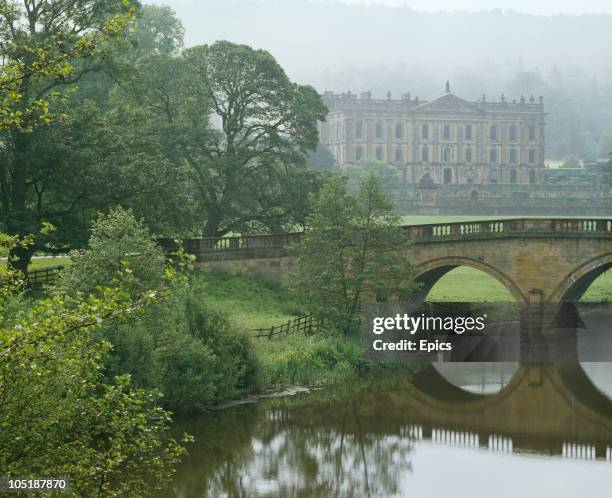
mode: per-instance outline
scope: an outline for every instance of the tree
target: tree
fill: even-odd
[[[181,22],[176,16],[174,11],[166,5],[144,5],[141,10],[139,19],[137,21],[137,27],[132,36],[136,48],[130,53],[132,60],[137,60],[149,55],[159,54],[172,55],[178,55],[183,48],[184,28]]]
[[[399,218],[392,213],[392,205],[374,174],[370,173],[361,183],[358,191],[354,196],[348,193],[345,179],[339,176],[332,176],[323,188],[303,240],[296,248],[299,269],[296,274],[294,287],[307,303],[311,305],[313,313],[330,322],[346,333],[354,331],[359,323],[359,314],[364,300],[382,300],[405,294],[412,289],[408,283],[413,270],[407,258],[408,241],[399,228]]]
[[[111,210],[109,214],[99,216],[92,227],[87,250],[76,250],[70,253],[71,264],[62,271],[60,286],[68,292],[80,292],[87,294],[94,292],[97,287],[110,285],[119,273],[129,268],[131,275],[129,291],[134,296],[160,286],[164,277],[165,259],[163,249],[153,242],[147,229],[129,212],[119,207]]]
[[[48,170],[36,169],[30,160],[32,156],[33,129],[40,125],[46,125],[62,117],[62,103],[66,101],[76,83],[85,75],[97,70],[111,51],[114,44],[128,31],[134,15],[134,9],[127,0],[43,0],[39,2],[3,0],[0,5],[0,55],[5,62],[0,71],[0,153],[0,199],[1,213],[0,226],[9,233],[22,237],[30,233],[37,233],[44,218],[46,210],[40,210],[40,200],[45,191],[40,189],[40,178],[48,176]],[[25,272],[31,256],[42,238],[36,244],[25,247],[15,246],[10,263]]]
[[[22,310],[14,306],[15,294],[20,288],[16,270],[5,270],[12,285],[0,287],[0,401],[0,466],[7,475],[29,475],[34,471],[41,475],[64,476],[69,479],[73,494],[81,496],[145,496],[168,482],[185,448],[168,435],[170,420],[169,414],[157,406],[159,392],[130,388],[129,377],[118,377],[111,383],[101,383],[101,373],[111,345],[96,338],[93,333],[102,325],[125,320],[150,305],[161,290],[149,291],[132,299],[119,280],[114,287],[98,288],[96,293],[85,297],[81,294],[74,296],[57,291]],[[15,244],[33,243],[32,236],[26,241],[0,234],[0,245],[5,251],[12,250]]]
[[[397,166],[381,161],[368,159],[364,159],[354,164],[348,165],[344,171],[348,176],[348,183],[350,191],[356,191],[364,179],[372,173],[377,177],[383,189],[388,195],[392,195],[397,189],[400,182],[399,170]]]
[[[311,168],[323,170],[330,170],[334,167],[336,163],[335,159],[333,155],[325,145],[318,143],[316,150],[308,155],[307,162],[308,167]]]
[[[179,150],[191,172],[199,200],[205,212],[206,222],[203,230],[204,236],[219,236],[251,224],[279,226],[279,222],[292,223],[291,204],[280,204],[277,200],[283,185],[300,178],[294,174],[304,168],[306,152],[315,149],[318,141],[317,122],[325,119],[327,110],[317,92],[312,87],[293,84],[272,56],[267,52],[223,41],[186,50],[184,56],[191,82],[205,98],[212,111],[212,129],[208,130],[204,147],[192,141],[185,141]]]

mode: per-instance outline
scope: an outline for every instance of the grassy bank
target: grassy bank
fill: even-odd
[[[262,278],[230,275],[222,273],[209,273],[204,276],[207,282],[206,300],[211,307],[228,315],[235,326],[251,336],[251,346],[260,366],[259,383],[261,387],[292,384],[318,384],[347,378],[366,367],[362,358],[359,338],[336,337],[330,334],[321,334],[313,336],[298,334],[274,340],[252,338],[253,329],[281,324],[305,312],[304,307],[292,297],[288,290]],[[432,290],[429,297],[431,301],[494,302],[513,301],[512,297],[502,284],[480,271],[465,267],[460,267],[448,273]],[[593,283],[583,299],[587,301],[612,301],[612,270]]]
[[[305,308],[291,296],[288,290],[275,283],[260,277],[250,277],[231,275],[224,273],[207,273],[205,277],[207,284],[206,301],[214,309],[227,315],[237,328],[243,329],[251,338],[252,348],[260,364],[259,383],[262,387],[283,384],[317,384],[341,379],[355,372],[362,364],[359,339],[340,338],[323,334],[309,336],[298,334],[271,340],[253,337],[253,329],[269,327],[283,323],[305,313]]]

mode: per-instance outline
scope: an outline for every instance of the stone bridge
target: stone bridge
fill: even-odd
[[[504,285],[519,303],[577,301],[596,278],[612,267],[612,219],[556,219],[527,218],[485,221],[402,226],[401,228],[413,242],[409,249],[411,261],[415,269],[414,280],[421,284],[420,298],[425,297],[440,278],[456,267],[467,266],[483,271]],[[280,234],[194,239],[184,240],[184,246],[187,252],[196,256],[197,266],[205,270],[221,270],[243,274],[261,274],[285,283],[297,263],[290,247],[301,240],[303,233]],[[164,239],[159,241],[168,252],[177,244],[170,239]]]

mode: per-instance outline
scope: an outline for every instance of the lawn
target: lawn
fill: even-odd
[[[66,265],[70,263],[70,259],[66,256],[60,256],[56,257],[44,257],[36,258],[32,260],[29,266],[29,270],[37,270],[55,266]],[[0,259],[0,266],[6,266],[6,259]]]
[[[230,316],[233,321],[242,328],[248,329],[263,328],[281,324],[304,313],[304,309],[290,295],[289,291],[281,286],[262,277],[247,277],[218,272],[206,273],[207,290],[206,299],[211,307]]]
[[[283,323],[305,313],[305,307],[294,298],[288,290],[275,283],[260,277],[248,277],[215,272],[206,274],[207,288],[206,299],[211,307],[228,315],[237,326],[246,330],[269,327]],[[428,297],[429,301],[464,302],[494,302],[513,301],[512,295],[502,284],[482,271],[467,267],[459,267],[446,274],[432,289]],[[595,281],[583,297],[583,301],[599,302],[612,300],[612,269]],[[281,341],[256,341],[263,344],[269,353],[282,351],[285,347],[303,343],[304,338],[292,337]]]
[[[432,289],[428,297],[429,301],[464,302],[489,302],[510,301],[514,300],[509,291],[499,282],[492,277],[479,270],[467,267],[459,267],[446,274]],[[595,281],[582,298],[583,301],[595,302],[612,301],[612,270],[611,269]]]

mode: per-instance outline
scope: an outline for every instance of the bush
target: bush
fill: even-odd
[[[105,330],[104,337],[114,345],[110,360],[107,364],[107,375],[111,377],[125,373],[131,374],[135,386],[143,387],[158,387],[164,394],[163,405],[177,413],[187,413],[199,411],[209,406],[255,388],[258,369],[247,337],[233,329],[225,316],[208,308],[204,303],[205,287],[194,279],[176,286],[173,292],[160,303],[150,308],[145,315],[128,324]]]
[[[163,250],[156,244],[143,224],[135,218],[131,212],[117,206],[106,215],[100,215],[93,225],[87,249],[70,252],[71,264],[61,272],[59,287],[71,293],[79,291],[87,294],[95,291],[97,286],[111,286],[121,272],[130,271],[130,276],[128,289],[133,295],[159,287],[163,279],[166,264]]]
[[[276,384],[311,384],[317,382],[322,382],[347,376],[364,368],[360,347],[357,343],[341,338],[327,338],[310,344],[306,343],[304,347],[293,349],[279,355],[272,365],[272,382]]]

